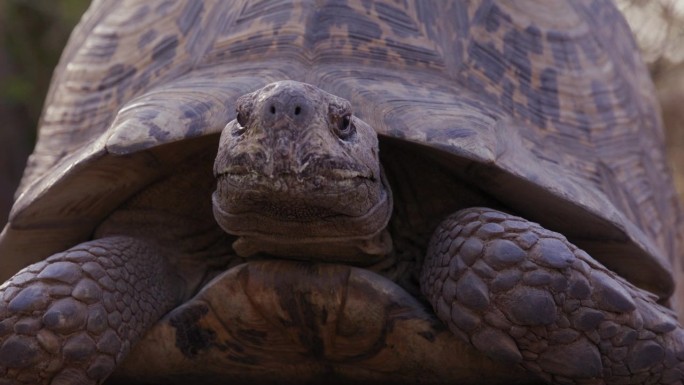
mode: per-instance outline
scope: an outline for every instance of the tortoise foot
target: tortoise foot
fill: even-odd
[[[172,306],[178,286],[163,260],[153,248],[129,238],[117,237],[88,242],[29,266],[19,272],[0,287],[0,384],[19,384],[86,385],[102,383],[127,354],[131,346],[152,323]]]
[[[491,357],[520,365],[552,383],[663,383],[681,383],[684,371],[684,332],[669,309],[657,304],[654,296],[632,285],[609,270],[560,235],[524,219],[488,209],[474,208],[458,212],[444,221],[436,231],[431,241],[421,279],[422,290],[431,303],[438,317],[447,324],[453,333]]]

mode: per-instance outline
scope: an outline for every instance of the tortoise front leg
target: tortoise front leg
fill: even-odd
[[[678,324],[670,310],[656,303],[654,296],[635,287],[600,264],[560,235],[521,218],[488,209],[476,208],[460,211],[442,223],[431,240],[421,280],[422,290],[432,304],[437,315],[457,335],[491,357],[517,363],[539,375],[548,382],[566,384],[681,383],[684,371],[684,331]]]
[[[135,239],[126,237],[110,237],[87,242],[23,269],[0,287],[0,384],[100,384],[124,358],[132,346],[151,325],[178,302],[181,284],[172,267],[157,247]]]

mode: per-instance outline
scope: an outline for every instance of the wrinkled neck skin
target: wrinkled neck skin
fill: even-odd
[[[357,217],[341,216],[300,223],[281,223],[280,219],[257,213],[247,213],[235,214],[224,211],[214,201],[214,216],[227,233],[240,237],[233,243],[233,248],[238,255],[244,258],[266,256],[272,256],[285,258],[327,262],[339,262],[362,266],[374,264],[386,257],[392,250],[392,240],[387,227],[392,211],[392,200],[391,189],[383,190],[382,198],[367,214]],[[240,230],[244,225],[260,228],[256,231]],[[337,229],[344,229],[341,235],[337,235]],[[347,235],[354,232],[360,235]],[[274,228],[273,232],[267,231]]]
[[[237,119],[229,123],[223,131],[214,167],[217,186],[212,198],[214,217],[223,230],[239,237],[232,247],[241,256],[247,258],[264,256],[328,262],[340,262],[363,266],[374,264],[391,254],[392,242],[387,226],[392,214],[392,193],[379,161],[377,135],[372,128],[352,114],[349,102],[307,84],[287,81],[271,84],[237,100]]]

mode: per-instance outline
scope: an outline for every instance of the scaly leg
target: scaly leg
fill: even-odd
[[[557,233],[545,229],[535,223],[490,209],[476,208],[461,211],[447,218],[435,232],[429,247],[421,280],[422,289],[438,316],[457,335],[491,357],[517,363],[539,375],[548,382],[566,384],[682,383],[684,368],[684,331],[674,317],[672,311],[656,303],[653,295],[637,288],[603,266]]]
[[[0,384],[44,384],[65,385],[102,383],[127,354],[132,346],[151,325],[178,302],[182,283],[159,247],[128,237],[110,237],[84,243],[23,269],[0,287]]]

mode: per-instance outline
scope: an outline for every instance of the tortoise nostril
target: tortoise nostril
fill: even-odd
[[[294,114],[297,115],[299,115],[301,112],[301,108],[300,106],[296,106],[294,110]]]
[[[277,113],[276,112],[276,109],[274,105],[271,105],[270,109],[270,113],[273,114]]]

